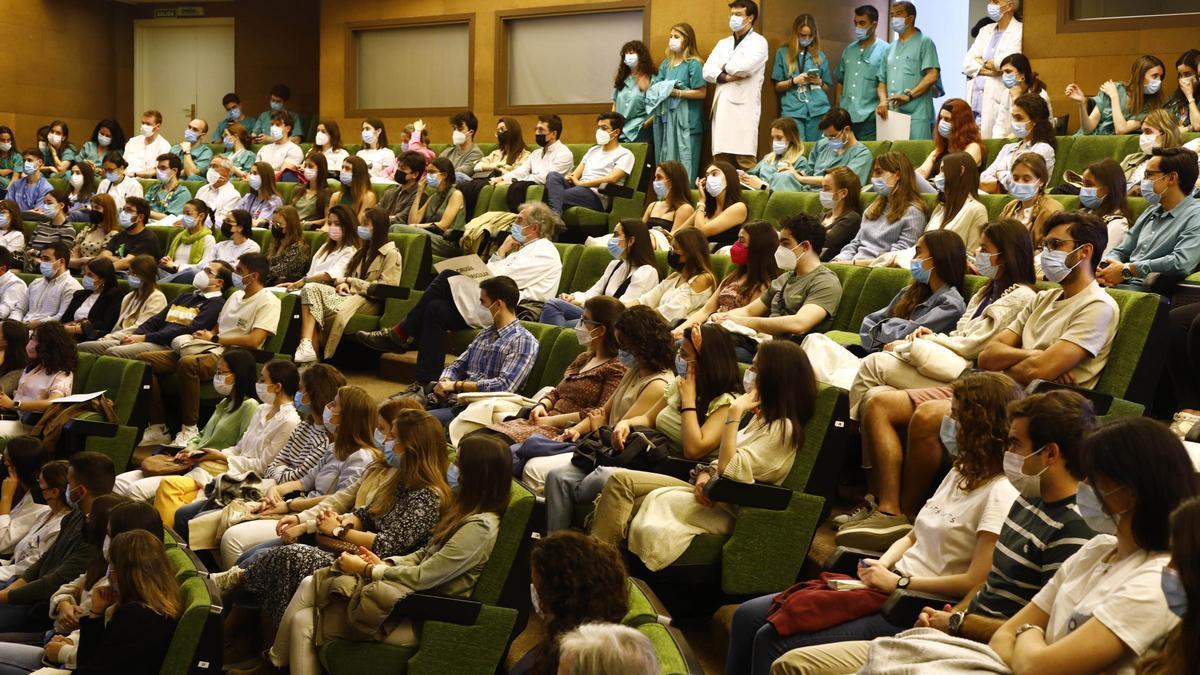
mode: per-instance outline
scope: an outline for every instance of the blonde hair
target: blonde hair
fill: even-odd
[[[865,219],[876,220],[883,214],[890,223],[901,219],[909,206],[916,206],[924,215],[928,215],[927,206],[918,192],[913,165],[906,155],[898,152],[891,151],[879,155],[874,162],[874,168],[898,174],[898,180],[890,195],[877,195],[864,214]]]
[[[696,33],[690,24],[684,22],[673,25],[669,31],[677,31],[684,35],[684,40],[686,44],[679,54],[681,61],[693,60],[702,60],[699,55],[696,38]],[[674,56],[669,48],[666,51],[666,57],[669,62]]]
[[[616,623],[586,623],[559,637],[559,671],[577,675],[652,675],[661,671],[655,650],[649,638],[636,629]]]
[[[334,455],[340,461],[346,460],[354,453],[363,448],[374,448],[374,435],[377,413],[376,408],[368,393],[359,386],[347,385],[339,388],[335,397],[339,404],[340,418],[334,440]],[[379,454],[376,449],[375,454],[378,459]]]
[[[413,491],[428,487],[435,489],[443,506],[450,504],[454,498],[446,479],[449,463],[444,429],[438,420],[422,409],[398,409],[393,424],[393,434],[396,451],[403,454],[403,461],[390,478],[376,493],[369,508],[377,516],[382,516],[390,511],[400,490]],[[392,465],[378,462],[375,466],[385,470]]]
[[[813,15],[806,13],[797,16],[793,24],[790,38],[787,44],[786,62],[789,75],[799,74],[799,56],[801,49],[806,49],[809,59],[818,67],[822,64],[820,56],[820,40],[816,20]],[[812,43],[806,48],[801,48],[799,44],[799,30],[805,26],[811,27],[812,33]]]
[[[171,618],[178,618],[182,608],[178,584],[175,579],[171,564],[166,556],[163,541],[145,530],[138,529],[121,533],[112,538],[109,557],[111,567],[110,578],[116,587],[119,605],[138,603],[144,605],[159,614]]]
[[[1175,116],[1163,107],[1149,112],[1142,122],[1159,131],[1162,137],[1161,148],[1177,148],[1182,146],[1182,137]]]
[[[792,164],[804,154],[804,144],[797,123],[791,117],[782,117],[773,121],[769,129],[781,131],[788,144],[788,148],[781,157],[772,152],[775,157],[775,161],[783,161]]]

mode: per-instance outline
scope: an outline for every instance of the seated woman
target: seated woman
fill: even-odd
[[[349,156],[349,152],[345,149],[338,124],[333,119],[320,119],[315,129],[312,152],[322,155],[323,159],[322,168],[329,167],[340,167],[345,159]],[[312,179],[308,179],[309,183],[312,184]]]
[[[259,244],[254,240],[250,238],[252,231],[252,218],[249,212],[238,209],[232,209],[226,213],[223,221],[220,225],[220,231],[223,239],[216,244],[212,250],[211,259],[224,262],[231,267],[235,267],[239,258],[246,253],[257,253],[261,251]],[[182,274],[179,283],[184,283]],[[190,277],[187,282],[191,281]]]
[[[935,333],[947,331],[957,324],[965,309],[963,297],[966,257],[962,241],[953,231],[935,230],[918,239],[914,256],[910,264],[913,282],[899,292],[888,305],[864,317],[859,332],[861,349],[846,349],[823,333],[811,333],[805,337],[802,345],[814,367],[818,381],[849,390],[862,362],[859,356],[881,351],[892,351],[906,342],[910,335],[922,328]]]
[[[770,129],[772,152],[766,154],[754,168],[747,172],[739,172],[741,184],[749,189],[762,190],[769,190],[777,192],[800,191],[803,185],[798,180],[809,170],[809,164],[804,155],[804,142],[794,118],[782,117],[772,122]]]
[[[713,294],[717,282],[712,269],[708,241],[700,230],[689,227],[677,232],[671,241],[671,249],[667,257],[667,261],[673,272],[656,286],[635,299],[624,302],[627,307],[641,304],[653,308],[672,325],[676,325],[704,306]]]
[[[876,197],[863,214],[861,226],[855,237],[833,258],[832,262],[843,262],[861,266],[869,266],[881,255],[890,251],[899,251],[914,245],[919,235],[925,230],[928,214],[926,205],[917,190],[915,172],[908,158],[899,152],[887,152],[875,158],[872,173],[872,185]]]
[[[105,335],[114,328],[125,292],[118,287],[116,273],[109,258],[96,258],[84,266],[82,278],[82,289],[74,292],[61,319],[63,328],[78,341],[93,340]]]
[[[309,246],[304,237],[298,213],[295,208],[288,206],[280,209],[272,215],[271,224],[272,238],[268,253],[269,269],[269,283],[277,286],[286,285],[299,280],[307,268],[309,256]],[[249,226],[249,218],[244,222]]]
[[[75,342],[62,324],[56,321],[47,321],[39,324],[32,330],[25,349],[29,361],[19,380],[17,388],[12,397],[0,392],[0,410],[23,412],[44,412],[56,399],[72,394],[74,372],[77,360]],[[6,437],[19,434],[5,433]]]
[[[440,157],[429,163],[425,176],[426,184],[435,191],[426,200],[414,199],[408,215],[408,224],[398,224],[391,227],[392,232],[415,233],[430,236],[434,255],[445,257],[456,257],[460,253],[455,232],[461,233],[466,221],[465,199],[455,184],[455,169],[448,158]]]
[[[363,145],[354,155],[366,161],[371,175],[371,182],[376,183],[394,183],[393,176],[396,169],[396,158],[394,153],[388,145],[387,133],[382,120],[370,118],[363,121],[361,128],[361,137]]]
[[[1080,87],[1074,83],[1067,85],[1066,97],[1078,105],[1081,125],[1077,135],[1117,135],[1133,133],[1137,130],[1141,120],[1151,111],[1164,107],[1167,98],[1162,86],[1166,70],[1164,64],[1158,57],[1151,55],[1141,55],[1131,63],[1130,76],[1125,82],[1106,81],[1099,88],[1099,92],[1091,98],[1091,105]]]
[[[305,182],[299,183],[293,190],[289,205],[296,209],[298,215],[305,229],[319,229],[324,225],[326,212],[331,204],[338,202],[331,200],[332,194],[327,182],[330,177],[327,167],[327,155],[315,147],[304,160],[302,171]],[[338,168],[343,165],[339,161]]]
[[[417,120],[413,123],[405,125],[401,131],[400,138],[402,152],[413,151],[423,156],[427,163],[433,161],[437,155],[428,147],[430,139],[429,132],[422,120]]]
[[[87,211],[91,208],[91,199],[96,193],[96,182],[93,168],[87,164],[75,163],[67,173],[67,178],[70,189],[67,194],[68,204],[68,217],[73,221],[86,221],[88,217]]]
[[[233,166],[232,173],[238,180],[246,180],[255,163],[256,155],[251,148],[253,141],[249,132],[243,124],[235,123],[226,127],[222,141],[227,151],[224,156],[230,159]]]
[[[174,453],[174,461],[177,466],[171,472],[158,467],[152,476],[141,470],[126,471],[117,475],[113,491],[121,495],[134,497],[141,501],[149,501],[154,498],[163,476],[185,474],[199,467],[206,455],[205,448],[230,448],[236,446],[246,432],[261,402],[256,398],[256,383],[258,376],[253,356],[244,349],[229,349],[219,357],[212,383],[217,394],[223,397],[216,405],[213,413],[199,434]]]
[[[995,159],[979,177],[980,191],[993,194],[1013,193],[1012,186],[1017,160],[1026,154],[1033,153],[1041,157],[1046,167],[1047,176],[1053,173],[1056,157],[1057,140],[1047,104],[1041,97],[1029,93],[1015,101],[1012,111],[1012,133],[1019,141],[1002,146]]]
[[[364,218],[366,210],[374,207],[378,199],[371,186],[370,173],[365,161],[360,157],[348,157],[342,164],[340,168],[339,181],[341,186],[329,199],[330,204],[348,205],[360,220]]]
[[[605,483],[592,519],[592,534],[601,541],[620,546],[628,531],[628,548],[653,572],[664,568],[674,562],[698,534],[730,534],[734,524],[736,508],[709,500],[706,486],[720,479],[745,483],[758,482],[777,485],[786,479],[804,439],[803,426],[812,415],[816,397],[816,385],[810,364],[799,346],[789,341],[774,340],[762,345],[744,379],[747,390],[728,405],[714,442],[717,457],[695,469],[691,483],[664,475],[623,469],[616,470]],[[738,423],[747,412],[753,417],[743,430]],[[679,387],[684,392],[691,387]]]
[[[635,219],[627,218],[620,221],[614,228],[613,234],[608,243],[608,249],[614,260],[608,264],[600,278],[588,290],[572,293],[564,293],[547,301],[543,307],[539,319],[540,323],[558,326],[575,326],[583,314],[583,305],[591,298],[601,296],[613,297],[622,302],[632,301],[653,288],[659,281],[654,252],[648,229],[644,223]]]
[[[1143,657],[1138,667],[1138,673],[1145,675],[1166,675],[1186,671],[1188,664],[1196,662],[1196,651],[1200,638],[1194,621],[1189,621],[1189,610],[1193,618],[1200,603],[1200,586],[1197,582],[1193,561],[1200,555],[1200,541],[1194,535],[1200,531],[1200,499],[1192,497],[1183,501],[1171,514],[1170,522],[1171,562],[1162,572],[1161,589],[1170,611],[1181,619],[1181,623],[1169,632],[1161,651]],[[1194,116],[1198,116],[1193,101],[1192,108]],[[1193,58],[1200,59],[1200,52]]]
[[[962,99],[949,99],[942,104],[937,123],[937,133],[934,138],[934,148],[920,166],[916,168],[918,190],[925,194],[937,192],[935,178],[942,174],[942,164],[944,159],[954,153],[967,153],[974,162],[976,179],[978,178],[978,166],[983,165],[987,152],[982,143],[982,138],[970,105]]]
[[[1050,175],[1049,170],[1041,155],[1031,152],[1020,156],[1013,162],[1009,190],[1014,200],[1006,204],[1000,214],[1000,219],[1012,219],[1022,223],[1030,234],[1034,250],[1040,249],[1045,222],[1053,215],[1063,210],[1061,203],[1045,194]],[[1039,261],[1035,259],[1035,269],[1040,277]]]
[[[862,212],[861,199],[861,184],[856,174],[847,167],[835,167],[824,175],[818,197],[824,211],[821,216],[821,223],[826,229],[826,240],[824,249],[820,253],[821,262],[829,262],[856,236],[861,225]]]
[[[942,433],[953,465],[912,525],[905,524],[881,528],[883,514],[876,513],[853,530],[847,524],[837,534],[838,545],[883,552],[876,558],[866,558],[858,565],[858,578],[869,588],[889,595],[898,588],[959,599],[975,589],[987,576],[1000,531],[1018,493],[1002,471],[1008,429],[1007,405],[1023,396],[1021,387],[1002,373],[970,373],[954,383],[955,417]],[[767,619],[775,594],[770,594],[742,603],[735,613],[726,673],[767,674],[778,657],[798,648],[894,635],[904,629],[887,621],[881,612],[873,612],[825,629],[782,636]],[[793,659],[794,651],[783,659]]]
[[[1141,124],[1141,134],[1139,138],[1139,151],[1126,156],[1119,162],[1126,175],[1127,193],[1131,196],[1141,196],[1140,186],[1154,148],[1175,148],[1183,146],[1182,140],[1175,116],[1164,108],[1149,113]]]
[[[39,560],[58,537],[62,518],[70,508],[65,499],[67,466],[65,462],[45,462],[40,439],[28,436],[20,436],[8,440],[3,463],[7,470],[6,485],[0,496],[0,587],[8,586]]]
[[[873,158],[872,151],[856,139],[850,114],[843,108],[834,108],[827,112],[818,123],[821,135],[809,155],[810,170],[808,174],[799,178],[800,183],[807,192],[822,189],[822,178],[836,167],[846,167],[856,175],[861,183],[865,184],[870,181]]]
[[[527,148],[521,125],[515,117],[504,116],[497,119],[496,130],[497,147],[474,165],[470,181],[458,184],[465,197],[465,210],[468,215],[477,213],[477,205],[480,192],[490,183],[491,179],[509,172],[528,159],[530,152]]]
[[[988,221],[987,208],[976,197],[978,190],[978,167],[968,153],[952,153],[942,160],[942,172],[935,177],[934,181],[938,194],[938,200],[925,230],[927,234],[934,231],[948,231],[957,234],[964,243],[968,264],[979,249],[980,233]],[[907,267],[912,260],[913,248],[882,255],[872,266]]]
[[[351,259],[357,254],[362,245],[362,241],[358,235],[359,221],[351,209],[343,204],[332,207],[327,217],[327,241],[314,254],[307,270],[301,278],[290,283],[280,283],[275,287],[289,291],[300,291],[307,283],[331,284],[334,279],[344,277]],[[289,214],[285,208],[282,217],[287,223],[294,216],[294,210]]]
[[[717,245],[732,244],[736,239],[738,228],[745,223],[749,215],[748,205],[742,199],[742,188],[736,172],[732,165],[723,161],[715,161],[705,170],[705,174],[696,180],[696,186],[700,193],[701,199],[697,202],[692,217],[678,227],[691,226],[701,230],[712,244]]]
[[[159,276],[164,282],[179,283],[190,283],[196,272],[205,267],[213,258],[216,242],[213,233],[212,212],[206,203],[198,199],[193,199],[185,203],[179,225],[179,232],[170,241],[166,253],[159,262]]]
[[[100,171],[104,158],[110,151],[122,152],[127,140],[125,133],[118,122],[110,118],[99,120],[89,139],[83,143],[76,157],[76,161],[82,163],[90,165],[94,171]]]
[[[1134,221],[1133,213],[1128,201],[1127,183],[1125,173],[1113,158],[1106,158],[1088,166],[1083,173],[1079,191],[1080,203],[1083,211],[1102,218],[1106,222],[1108,233],[1108,241],[1105,252],[1121,243]]]
[[[12,319],[6,319],[0,322],[0,391],[7,395],[12,396],[16,389],[27,363],[26,345],[29,338],[29,330],[23,322]]]
[[[92,220],[80,230],[74,239],[69,266],[73,270],[77,270],[98,256],[100,252],[106,249],[109,242],[118,232],[117,224],[118,208],[112,197],[106,194],[92,196],[91,203]]]
[[[670,249],[670,237],[676,232],[683,229],[694,213],[689,192],[689,185],[686,170],[682,164],[673,160],[661,162],[655,169],[652,185],[656,198],[645,210],[642,220],[649,229],[655,251]],[[605,235],[597,237],[589,237],[585,243],[590,246],[607,246],[612,235]]]
[[[766,221],[754,221],[739,228],[738,238],[729,252],[733,267],[719,283],[715,292],[702,307],[694,312],[672,331],[672,339],[679,340],[686,328],[703,324],[714,314],[728,312],[748,304],[762,295],[779,272],[775,259],[775,254],[779,245],[779,236],[774,227]]]
[[[388,216],[381,208],[368,208],[357,230],[358,237],[363,243],[347,264],[345,276],[334,277],[331,284],[316,283],[303,286],[300,295],[301,338],[293,356],[297,364],[310,363],[321,360],[317,348],[326,360],[334,355],[348,321],[357,313],[376,315],[382,308],[382,301],[369,299],[366,294],[372,284],[397,285],[401,278],[403,261],[400,252],[388,237]]]
[[[406,555],[429,539],[442,514],[450,509],[454,497],[445,479],[448,463],[443,427],[438,420],[422,410],[400,411],[393,425],[390,439],[385,440],[382,457],[369,466],[359,480],[299,514],[285,516],[278,524],[286,541],[297,539],[297,533],[324,535],[358,547],[380,558]],[[211,577],[223,591],[244,587],[262,599],[268,616],[276,626],[283,620],[285,609],[302,581],[320,569],[336,563],[339,555],[306,543],[293,543],[263,552],[245,567],[235,566]]]
[[[130,263],[127,279],[130,288],[129,292],[119,292],[120,304],[114,321],[107,333],[100,333],[100,326],[93,324],[79,336],[83,340],[78,347],[80,351],[103,355],[108,349],[120,345],[123,338],[132,334],[137,327],[167,308],[168,304],[164,294],[157,286],[157,265],[150,255],[138,255]],[[92,267],[108,260],[104,258],[97,258],[88,264],[89,272]],[[83,319],[85,323],[91,321],[90,317]],[[91,311],[97,311],[94,304]],[[71,323],[67,325],[69,332]],[[113,289],[118,289],[114,283]]]
[[[77,153],[76,147],[69,142],[69,129],[65,121],[53,120],[47,129],[46,144],[43,151],[46,161],[42,168],[49,178],[64,178],[69,172],[75,161]]]
[[[273,213],[282,206],[282,198],[276,186],[274,170],[268,162],[256,162],[248,172],[247,181],[250,190],[237,202],[234,208],[248,211],[251,215],[254,227],[267,227]]]
[[[334,571],[397,587],[398,592],[426,591],[453,597],[469,597],[489,558],[499,533],[500,521],[510,501],[511,479],[511,455],[501,441],[483,436],[475,436],[460,443],[455,464],[459,469],[460,487],[455,499],[445,510],[429,542],[414,553],[382,559],[369,551],[341,554],[334,568],[323,570],[303,580],[287,605],[273,645],[267,655],[272,665],[282,668],[289,665],[293,672],[318,672],[320,667],[314,639],[315,626],[313,607],[319,604],[324,611],[342,614],[347,621],[351,610],[325,588]],[[419,643],[419,632],[411,620],[401,619],[396,626],[389,622],[379,627],[386,636],[382,642],[416,648]]]
[[[591,410],[573,425],[563,430],[557,439],[562,445],[554,449],[549,442],[539,441],[517,449],[517,454],[526,460],[522,474],[524,483],[540,493],[550,470],[569,465],[570,453],[579,437],[602,426],[613,426],[625,417],[641,415],[658,402],[670,378],[674,350],[667,326],[656,312],[646,307],[634,307],[623,311],[614,326],[606,329],[604,342],[608,342],[610,334],[617,348],[617,359],[625,370],[616,387],[597,409]],[[551,524],[551,529],[561,529],[568,526],[568,522],[557,526]],[[541,448],[535,454],[529,446]],[[569,498],[563,498],[560,503],[569,503]]]
[[[73,245],[77,234],[68,218],[66,196],[61,190],[55,189],[47,193],[41,202],[41,213],[47,219],[39,221],[32,235],[28,240],[26,246],[27,253],[25,262],[26,272],[38,272],[39,255],[35,253],[58,241],[65,243],[69,247]]]
[[[13,255],[15,260],[19,262],[23,259],[25,246],[25,234],[23,226],[23,219],[20,209],[13,200],[2,200],[0,204],[0,245],[9,250]],[[14,263],[14,269],[20,270],[22,266]]]

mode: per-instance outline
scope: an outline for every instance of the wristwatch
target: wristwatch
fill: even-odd
[[[1130,263],[1123,263],[1121,269],[1122,279],[1127,281],[1133,278],[1133,274]]]
[[[347,528],[339,525],[339,526],[333,529],[331,535],[336,538],[341,539],[346,532]]]
[[[966,611],[960,610],[952,613],[948,621],[948,630],[951,636],[959,636],[961,632],[962,626],[965,619]]]
[[[911,581],[911,577],[907,576],[901,575],[897,582],[897,589],[902,590],[907,589]]]
[[[1044,632],[1044,629],[1040,626],[1030,623],[1025,623],[1018,627],[1015,632],[1015,638],[1019,638],[1023,633],[1033,629],[1036,629]]]

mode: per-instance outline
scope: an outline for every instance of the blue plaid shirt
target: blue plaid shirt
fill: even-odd
[[[529,375],[537,356],[539,344],[535,337],[518,321],[514,321],[502,328],[488,327],[482,330],[470,344],[465,352],[443,371],[441,379],[476,382],[478,392],[516,391],[524,384]]]

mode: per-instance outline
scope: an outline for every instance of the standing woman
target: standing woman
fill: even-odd
[[[739,173],[741,182],[746,188],[776,191],[803,191],[799,178],[807,173],[809,166],[804,154],[804,146],[796,120],[789,117],[782,117],[773,122],[770,129],[772,151],[764,156],[760,162],[749,171]]]
[[[645,103],[645,93],[658,72],[646,45],[636,40],[625,43],[620,50],[622,59],[618,68],[614,83],[612,110],[621,114],[625,121],[618,140],[623,143],[643,142],[648,143],[652,142],[651,120],[647,117]]]
[[[716,291],[703,306],[686,318],[684,322],[672,331],[673,340],[679,340],[687,328],[704,324],[713,313],[727,312],[744,306],[759,297],[780,272],[774,258],[779,245],[778,233],[769,222],[760,220],[745,224],[739,230],[737,239],[730,251],[730,259],[733,266],[718,285]]]
[[[635,219],[623,219],[615,226],[613,234],[608,243],[608,249],[614,260],[610,262],[598,280],[588,290],[574,293],[565,293],[545,303],[539,319],[540,323],[558,326],[576,326],[583,315],[585,303],[591,298],[603,295],[613,297],[622,302],[634,300],[655,286],[659,281],[654,252],[645,223]]]
[[[1050,97],[1046,85],[1032,69],[1031,64],[1025,54],[1015,53],[1004,58],[1000,63],[1001,81],[1006,90],[1001,99],[1001,105],[991,131],[991,138],[1008,138],[1013,136],[1012,123],[1012,107],[1015,101],[1026,94],[1033,94],[1042,98],[1047,103],[1047,109],[1052,111]]]
[[[388,237],[388,220],[386,212],[377,208],[369,208],[357,229],[358,237],[363,243],[350,259],[343,276],[334,277],[331,284],[308,284],[301,288],[301,337],[293,358],[298,364],[321,361],[320,353],[328,360],[335,353],[347,323],[356,313],[378,314],[382,307],[379,301],[370,299],[365,295],[372,284],[398,285],[402,271],[402,260],[400,252]]]
[[[76,270],[100,255],[100,252],[106,249],[110,240],[118,234],[117,223],[118,208],[113,197],[107,194],[97,194],[91,198],[92,213],[97,214],[89,224],[84,226],[74,238],[69,267]]]
[[[708,166],[704,176],[696,179],[696,186],[702,197],[696,204],[693,217],[683,225],[695,227],[702,231],[711,243],[718,245],[732,244],[737,237],[738,227],[745,223],[749,215],[748,206],[742,199],[740,179],[733,166],[725,161],[717,160]]]
[[[1076,83],[1069,84],[1066,89],[1066,96],[1078,104],[1081,126],[1076,135],[1096,135],[1129,134],[1138,130],[1141,121],[1149,112],[1164,107],[1165,95],[1161,90],[1166,68],[1160,59],[1152,55],[1144,55],[1137,58],[1131,66],[1130,79],[1125,82],[1106,81],[1100,87],[1100,92],[1092,98],[1094,106],[1089,114],[1086,95]]]
[[[378,198],[372,189],[370,172],[365,161],[360,156],[346,158],[340,166],[339,182],[341,186],[330,198],[329,203],[336,204],[348,205],[359,220],[363,219],[366,210],[375,207]]]
[[[856,236],[860,227],[862,215],[861,196],[861,184],[857,175],[849,167],[839,166],[826,173],[822,179],[821,191],[818,195],[821,206],[826,210],[822,213],[821,221],[826,230],[825,248],[820,253],[821,262],[829,262]]]
[[[335,279],[344,277],[350,261],[360,249],[362,242],[358,234],[359,221],[352,211],[346,205],[337,205],[332,208],[328,216],[328,239],[324,245],[316,251],[304,276],[298,280],[285,285],[288,291],[300,290],[308,283],[332,284]]]
[[[250,149],[252,141],[249,131],[240,123],[234,123],[226,127],[224,136],[222,140],[227,152],[223,155],[229,158],[233,166],[232,173],[240,180],[246,180],[249,173],[255,163],[256,157],[255,153]]]
[[[1105,221],[1108,231],[1108,242],[1105,252],[1120,243],[1128,232],[1134,219],[1127,195],[1127,183],[1125,174],[1120,165],[1110,157],[1087,166],[1082,176],[1082,185],[1079,189],[1080,203],[1084,211],[1100,217]]]
[[[15,132],[9,126],[0,126],[0,190],[7,190],[10,183],[18,178],[23,168],[23,157],[15,139]]]
[[[65,121],[55,120],[50,124],[46,138],[47,146],[44,152],[45,160],[42,170],[53,175],[49,177],[63,178],[69,171],[76,158],[77,152],[76,148],[69,143],[69,130]]]
[[[83,267],[82,289],[74,292],[61,319],[64,329],[78,341],[94,340],[109,333],[116,323],[123,297],[127,293],[118,287],[116,273],[111,258],[95,258]]]
[[[101,168],[104,158],[110,151],[121,153],[126,143],[127,139],[121,126],[114,119],[104,119],[97,123],[89,140],[82,145],[76,156],[76,161],[90,165],[94,171]]]
[[[1019,141],[1003,145],[996,158],[980,176],[980,190],[993,194],[1011,193],[1010,183],[1016,159],[1027,153],[1035,153],[1041,157],[1049,175],[1053,173],[1056,157],[1057,140],[1046,103],[1041,97],[1029,93],[1015,102],[1012,111],[1012,131]]]
[[[707,92],[707,85],[703,78],[703,62],[699,56],[694,29],[687,22],[671,26],[666,57],[659,67],[654,82],[669,80],[676,82],[670,95],[672,100],[653,117],[654,148],[659,162],[674,160],[681,163],[685,170],[688,184],[698,176],[704,123],[703,102]]]
[[[673,271],[656,286],[635,299],[625,302],[625,306],[645,305],[654,309],[672,326],[682,322],[690,315],[701,308],[712,296],[717,282],[712,269],[708,243],[702,232],[694,228],[684,228],[672,238],[670,251],[667,256],[667,264]]]
[[[1022,51],[1023,24],[1013,16],[1018,9],[1018,0],[994,0],[987,5],[988,18],[994,22],[983,26],[965,57],[962,72],[969,79],[968,96],[975,121],[984,134],[984,138],[991,138],[995,122],[1007,94],[999,64],[1009,55]]]
[[[396,158],[394,153],[388,146],[387,132],[381,119],[369,118],[362,123],[361,134],[363,146],[355,155],[365,160],[370,171],[372,182],[390,183],[394,182],[393,175],[396,169]],[[330,166],[342,166],[340,163]]]
[[[987,152],[982,143],[980,129],[976,124],[971,108],[961,99],[951,99],[943,103],[939,115],[934,142],[934,148],[922,164],[916,170],[919,188],[922,193],[935,193],[934,179],[941,173],[942,160],[948,153],[965,152],[971,156],[977,166],[982,166]]]
[[[309,246],[304,238],[298,214],[295,208],[288,206],[280,209],[273,214],[271,220],[271,232],[272,238],[268,253],[269,271],[269,284],[278,286],[297,281],[303,274],[308,264]]]
[[[830,93],[834,87],[828,59],[821,49],[816,20],[813,15],[805,13],[797,16],[793,24],[789,42],[776,51],[771,77],[775,84],[775,92],[780,95],[781,115],[794,120],[804,141],[816,142],[820,135],[818,122],[830,109]]]
[[[333,119],[324,119],[319,122],[315,131],[313,152],[323,156],[326,166],[340,167],[350,153],[343,148],[339,127]]]
[[[268,162],[255,162],[249,172],[247,182],[250,189],[233,208],[247,211],[251,214],[254,227],[266,227],[276,209],[282,206],[282,199],[276,187],[274,170]]]
[[[127,280],[130,286],[130,291],[123,294],[115,323],[107,334],[78,345],[81,351],[102,354],[108,349],[120,345],[122,338],[133,334],[133,330],[168,307],[167,302],[162,291],[157,288],[157,264],[150,255],[138,255],[130,262]]]
[[[289,205],[295,208],[305,229],[316,229],[324,224],[326,211],[332,202],[330,189],[328,185],[329,176],[326,154],[314,150],[309,152],[303,164],[302,171],[304,181],[297,185],[293,191]],[[334,166],[340,167],[341,163]]]

